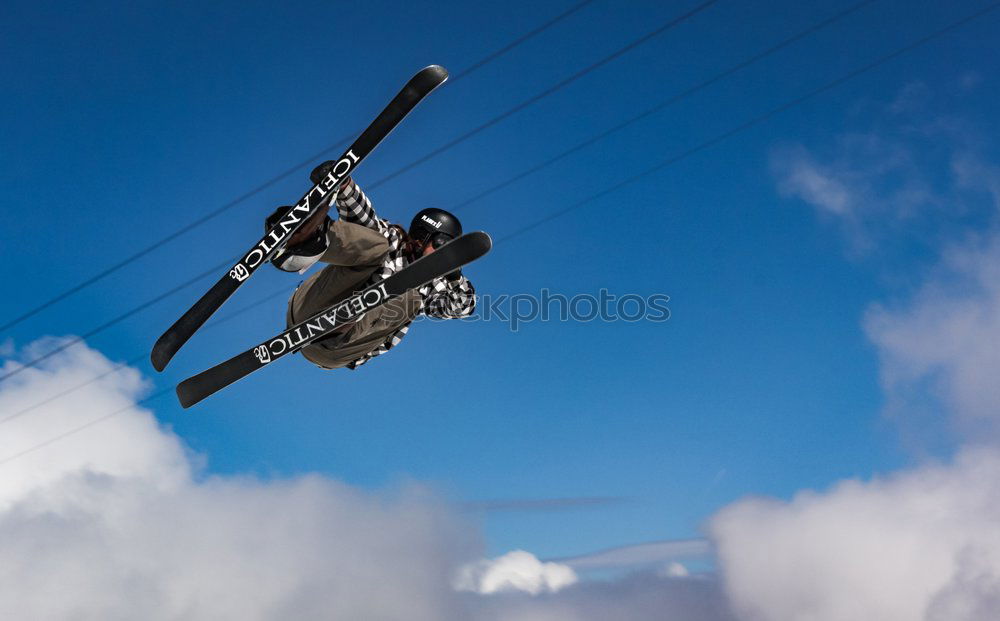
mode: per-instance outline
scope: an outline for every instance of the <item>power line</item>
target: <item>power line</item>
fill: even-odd
[[[633,40],[614,52],[578,71],[554,85],[535,95],[439,148],[417,161],[406,166],[410,168],[454,146],[482,130],[533,104],[602,66],[614,60],[638,46],[684,22],[719,1],[717,0],[707,0],[685,12],[672,18],[652,31]],[[169,294],[162,294],[152,301],[147,302],[115,319],[103,324],[97,328],[7,374],[0,377],[0,382],[46,359],[72,345],[98,333],[124,319],[137,313]],[[172,239],[214,217],[260,189],[275,182],[277,177],[240,198],[215,211],[172,235]],[[387,177],[369,186],[374,188],[402,171],[401,169]],[[105,275],[128,263],[127,259],[110,270],[105,270]],[[20,318],[26,318],[41,310],[43,305],[24,315]],[[281,175],[286,176],[299,167],[285,170]],[[189,281],[184,286],[200,278],[207,277],[207,273]],[[468,70],[462,73],[467,76],[472,70]],[[156,243],[161,245],[166,242],[162,240]],[[233,259],[225,263],[230,265]],[[74,292],[83,287],[78,286]],[[481,62],[476,68],[483,66]]]
[[[1000,2],[995,2],[968,16],[950,24],[846,74],[764,113],[736,127],[635,175],[599,193],[543,218],[500,239],[496,243],[507,241],[543,224],[559,217],[599,197],[607,194],[685,158],[707,149],[735,135],[762,123],[776,115],[833,89],[857,77],[875,69],[893,60],[1000,8]],[[170,392],[169,387],[131,405],[93,420],[13,455],[0,459],[0,466],[106,420],[131,408],[149,401]]]
[[[717,2],[719,0],[706,0],[692,9],[669,20],[654,30],[630,42],[609,55],[573,74],[505,111],[398,169],[386,176],[368,185],[369,189],[373,189],[450,149],[477,134],[558,91],[595,70],[615,60],[626,53],[688,20]]]
[[[197,228],[253,196],[273,186],[303,168],[313,163],[339,148],[346,145],[355,134],[351,134],[344,137],[248,191],[127,257],[69,288],[1,325],[0,334],[59,302],[92,285],[151,252]],[[485,56],[451,78],[453,84],[532,38],[593,2],[595,0],[583,0],[562,13],[552,18],[497,50]]]
[[[451,77],[452,83],[468,75],[497,58],[508,52],[562,20],[583,8],[585,6],[592,3],[594,0],[584,0],[558,15],[547,21],[503,47],[481,59],[469,67],[457,74]]]
[[[166,388],[134,403],[96,418],[17,453],[0,459],[0,466],[12,461],[107,420],[122,413],[172,392],[174,388]],[[124,363],[120,363],[111,369],[85,382],[0,420],[0,425],[75,391],[114,373],[119,372],[137,362],[147,359],[147,354],[142,355]],[[207,324],[204,329],[209,329],[231,319],[236,316],[255,308],[281,294],[290,292],[288,286],[271,294],[224,317]]]
[[[287,295],[294,291],[299,285],[298,283],[290,286],[285,286],[252,303],[237,310],[229,314],[209,322],[203,329],[207,329],[215,327],[222,323],[227,322],[248,311],[258,307],[267,302],[283,294]],[[148,360],[148,353],[143,354]]]
[[[1,382],[30,368],[58,353],[97,334],[110,327],[142,311],[156,303],[176,293],[190,285],[210,275],[215,274],[220,270],[229,265],[239,257],[234,257],[223,262],[170,289],[81,335],[74,337],[56,348],[44,354],[25,363],[21,366],[10,372],[0,376]]]
[[[887,63],[896,58],[987,14],[1000,6],[1000,2],[995,2],[975,13],[927,35],[838,78],[749,120],[734,128],[638,173],[611,187],[601,191],[517,230],[497,240],[497,244],[509,240],[568,213],[582,206],[662,169],[668,167],[756,126],[787,110],[835,88],[850,80]]]
[[[561,160],[621,130],[703,90],[735,74],[863,8],[881,0],[863,0],[833,15],[734,65],[713,76],[662,101],[634,116],[563,151],[558,154],[515,175],[449,208],[452,211],[457,211],[492,194],[529,175],[536,173]]]
[[[100,423],[131,409],[149,402],[173,391],[172,387],[157,392],[143,399],[95,419],[93,419],[79,426],[69,430],[7,457],[0,459],[0,466],[31,453]]]
[[[124,259],[28,311],[0,326],[1,333],[57,303],[86,288],[140,258],[218,216],[250,197],[272,186],[307,165],[313,162],[350,140],[349,136],[320,151],[238,197]]]
[[[106,371],[85,381],[0,419],[0,425],[19,417],[49,403],[74,392],[110,375],[137,364],[148,360],[148,353],[144,353],[118,364]],[[283,294],[288,295],[295,287],[286,286],[260,299],[225,316],[208,323],[202,330],[209,330],[242,314],[260,306]]]

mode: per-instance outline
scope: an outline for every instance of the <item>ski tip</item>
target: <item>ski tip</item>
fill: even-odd
[[[169,363],[185,342],[185,340],[177,333],[176,326],[172,326],[157,339],[151,351],[150,358],[152,366],[156,371],[161,372]]]
[[[478,231],[468,234],[472,237],[474,237],[478,245],[486,251],[490,250],[493,244],[492,239],[489,234],[483,231]]]
[[[150,355],[151,366],[158,372],[162,372],[165,368],[172,358],[173,354],[166,342],[164,336],[160,337],[154,345]]]
[[[179,402],[182,408],[187,409],[201,400],[201,399],[193,395],[189,388],[187,382],[190,380],[186,380],[178,384],[175,391]]]
[[[448,71],[442,66],[435,64],[433,64],[426,67],[417,74],[429,77],[433,76],[440,83],[442,83],[448,79],[449,75]]]
[[[413,89],[419,94],[418,99],[425,96],[437,88],[447,80],[449,76],[448,71],[443,67],[439,65],[429,65],[418,72],[407,82],[407,89]]]

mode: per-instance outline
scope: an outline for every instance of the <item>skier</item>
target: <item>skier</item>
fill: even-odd
[[[302,273],[318,261],[330,264],[300,284],[289,300],[286,320],[288,328],[345,299],[355,292],[390,276],[463,233],[459,220],[447,211],[431,208],[418,212],[407,230],[377,216],[368,198],[350,176],[342,182],[334,201],[339,217],[336,221],[329,218],[330,202],[321,208],[290,238],[284,249],[272,258],[272,264],[284,271]],[[461,318],[471,315],[475,306],[475,291],[470,281],[458,270],[398,297],[361,315],[358,319],[339,328],[330,336],[307,345],[300,351],[305,358],[324,369],[355,368],[396,346],[406,334],[412,321],[421,314],[444,319]],[[333,162],[328,162],[316,168],[309,177],[317,185],[326,175]],[[265,220],[265,230],[269,230],[291,207],[280,207]]]

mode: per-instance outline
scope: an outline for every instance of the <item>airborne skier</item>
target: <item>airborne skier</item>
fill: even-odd
[[[327,338],[336,337],[339,344],[350,337],[355,322],[389,302],[416,290],[420,292],[430,285],[433,291],[443,281],[456,283],[455,271],[487,254],[493,245],[489,235],[480,231],[465,234],[432,250],[427,250],[426,245],[419,258],[381,280],[377,280],[373,270],[371,278],[377,281],[339,300],[331,306],[289,327],[284,331],[229,359],[184,380],[177,387],[177,394],[182,407],[189,407],[231,384],[280,358]],[[301,254],[299,259],[282,261],[284,267],[290,269],[296,260],[309,265],[316,255]],[[386,323],[391,324],[398,317],[386,317]],[[346,331],[340,329],[349,324],[353,327]],[[331,227],[320,221],[315,225]],[[432,239],[430,243],[432,249],[436,241]],[[395,343],[389,338],[388,346]]]
[[[162,371],[178,351],[222,304],[265,262],[274,256],[303,223],[303,218],[313,215],[328,199],[327,193],[336,188],[354,169],[407,115],[422,99],[447,79],[447,70],[437,65],[431,65],[415,74],[335,163],[321,181],[324,187],[317,183],[301,198],[284,218],[246,253],[234,266],[157,339],[151,352],[151,364],[158,371]]]
[[[490,236],[481,230],[463,235],[458,219],[443,210],[426,209],[418,213],[408,231],[376,216],[368,199],[350,178],[355,168],[422,99],[447,79],[447,70],[434,64],[415,74],[337,161],[325,162],[310,174],[313,185],[294,206],[280,208],[267,219],[265,235],[217,282],[156,340],[150,356],[153,367],[161,372],[179,350],[220,306],[266,261],[282,270],[303,272],[319,260],[330,264],[300,285],[288,303],[288,329],[255,346],[182,381],[177,386],[177,397],[185,409],[282,357],[301,351],[306,358],[323,368],[357,367],[399,343],[413,320],[422,313],[440,318],[458,318],[470,315],[475,305],[474,288],[460,273],[461,267],[487,254],[492,246]],[[332,200],[341,218],[334,222],[327,217]]]
[[[368,197],[351,178],[347,176],[342,183],[334,200],[339,218],[332,221],[328,216],[331,206],[329,202],[306,221],[272,260],[274,266],[284,271],[302,273],[318,261],[329,264],[302,283],[289,299],[286,319],[289,327],[400,271],[416,259],[430,254],[446,243],[462,235],[459,219],[445,210],[431,208],[418,212],[407,229],[377,216]],[[331,335],[311,343],[300,350],[305,358],[324,369],[355,368],[396,346],[406,334],[412,321],[421,314],[444,319],[461,318],[471,315],[475,306],[475,291],[471,282],[457,270],[417,289],[413,289],[365,313],[354,321],[338,327]],[[270,230],[292,207],[280,207],[265,220],[265,230]],[[316,168],[310,176],[315,185],[327,175],[331,161]]]

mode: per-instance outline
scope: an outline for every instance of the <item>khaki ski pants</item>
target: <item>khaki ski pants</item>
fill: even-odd
[[[389,241],[379,233],[364,226],[338,220],[331,223],[328,233],[329,247],[320,260],[328,265],[308,278],[298,287],[289,300],[286,322],[289,327],[310,317],[341,301],[364,286],[373,273],[381,268],[389,250]],[[325,369],[340,368],[372,351],[403,325],[413,319],[420,312],[420,297],[414,290],[409,292],[367,312],[352,324],[348,324],[333,336],[306,346],[300,351],[306,359]]]

